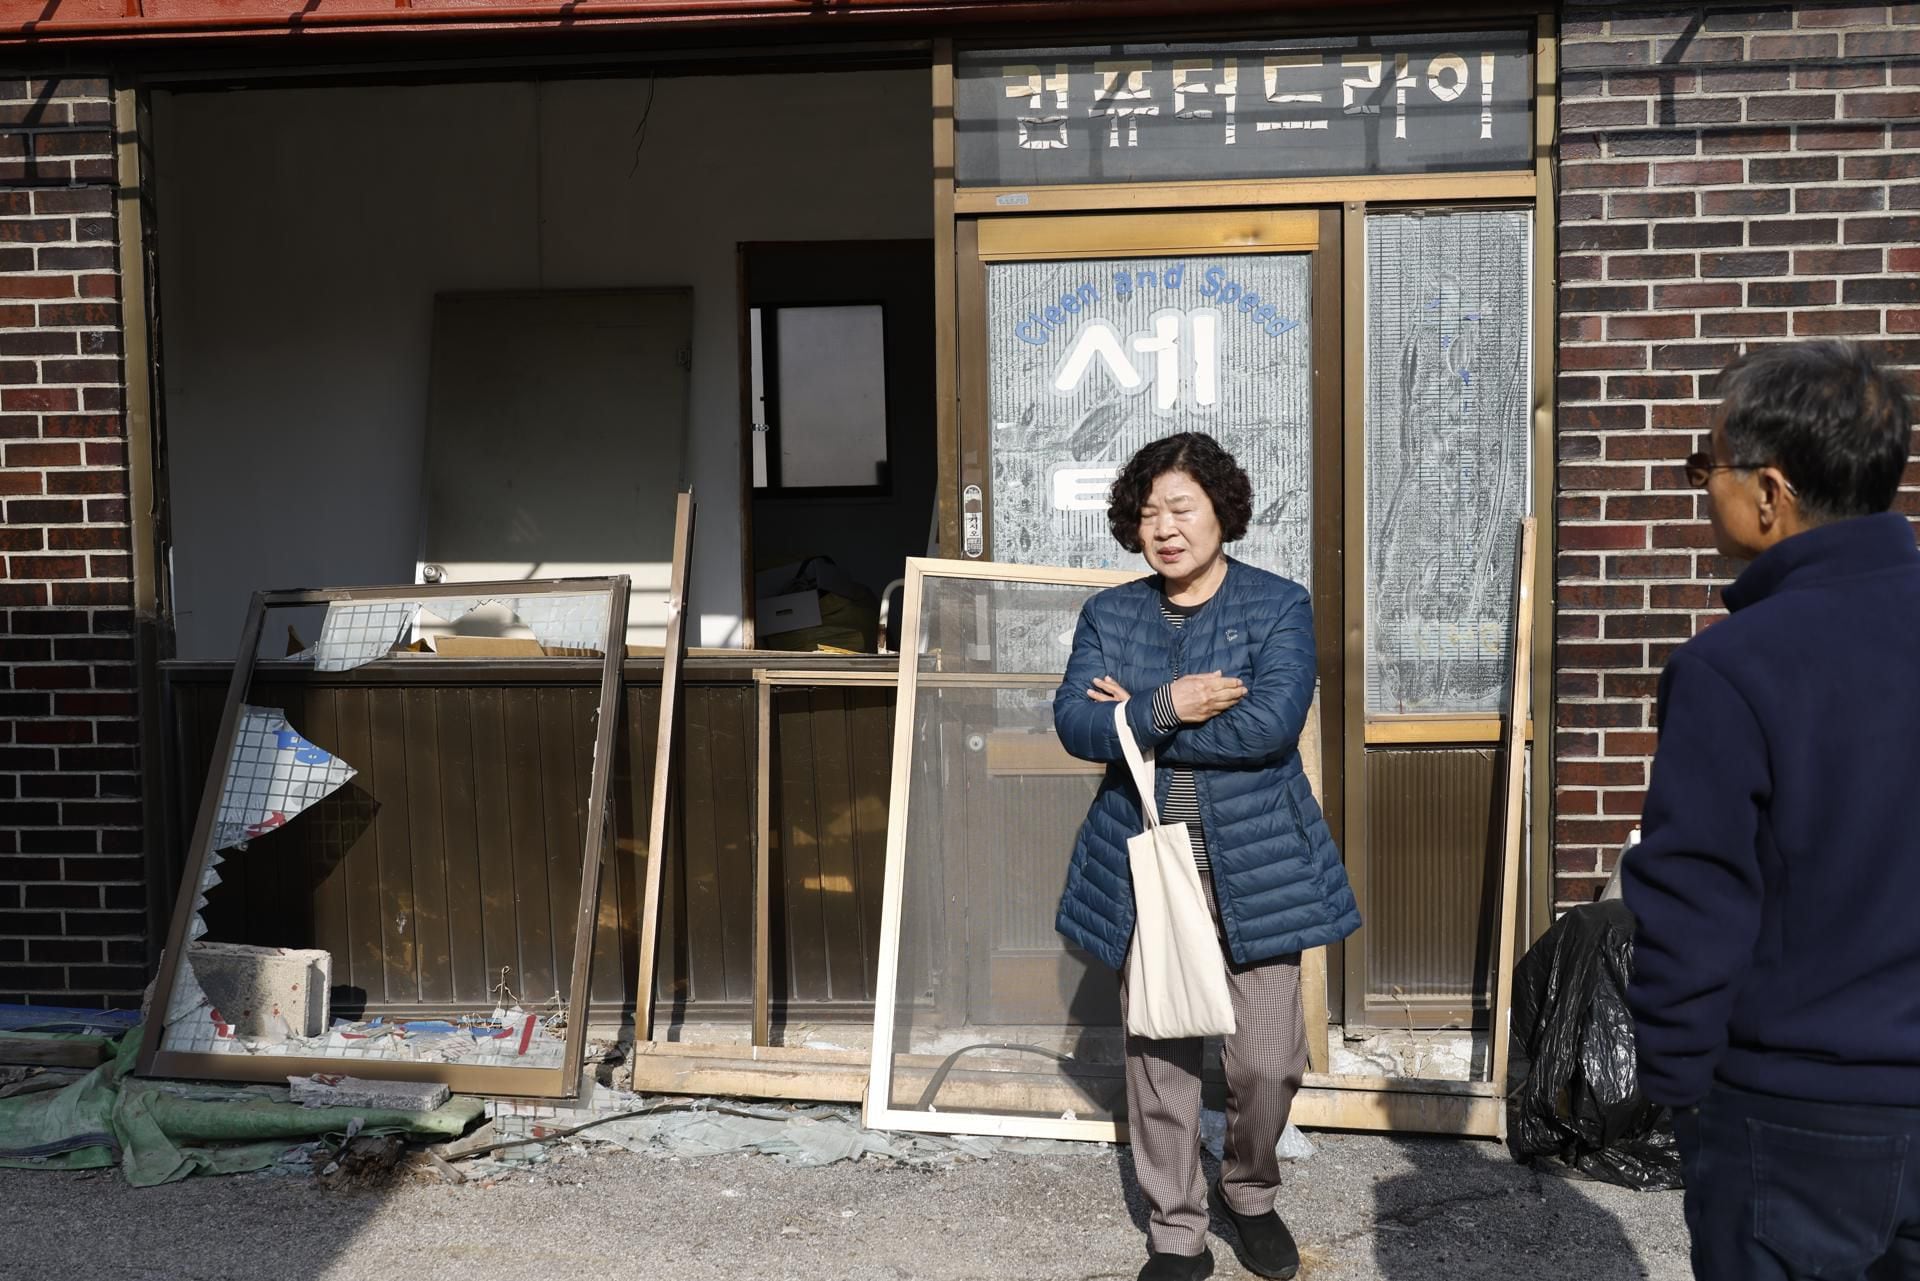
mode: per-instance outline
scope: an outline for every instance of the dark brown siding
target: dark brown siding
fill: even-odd
[[[518,683],[424,670],[419,679],[368,682],[262,674],[249,701],[283,708],[298,731],[359,769],[358,778],[312,811],[227,857],[205,914],[211,938],[264,945],[325,947],[334,955],[337,1004],[391,1014],[491,1006],[502,979],[520,999],[544,1003],[571,966],[571,924],[577,896],[596,689],[588,683]],[[778,1016],[799,1017],[837,1005],[853,1018],[872,1000],[884,860],[894,694],[883,689],[779,690],[774,699],[774,989]],[[691,673],[685,688],[681,789],[663,890],[659,1000],[672,1021],[745,1018],[751,1003],[756,690],[748,678],[706,679]],[[630,1011],[660,690],[630,673],[613,767],[614,844],[606,853],[594,944],[592,1006],[598,1019]],[[197,667],[172,674],[177,841],[182,844],[208,770],[225,675]]]

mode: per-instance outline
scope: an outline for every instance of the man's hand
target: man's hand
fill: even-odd
[[[1092,688],[1088,690],[1090,700],[1103,703],[1124,702],[1130,698],[1130,694],[1112,678],[1104,676],[1096,679]]]
[[[1184,676],[1173,682],[1170,688],[1175,712],[1184,724],[1200,724],[1232,708],[1247,695],[1247,687],[1237,678],[1229,678],[1217,672]]]

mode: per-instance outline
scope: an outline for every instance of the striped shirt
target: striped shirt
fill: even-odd
[[[1163,823],[1187,823],[1198,870],[1203,874],[1210,874],[1210,864],[1203,831],[1193,768],[1187,767],[1172,767],[1167,770],[1169,777],[1168,797],[1160,816]],[[1164,733],[1179,728],[1181,721],[1174,707],[1170,684],[1156,691],[1153,701],[1154,727]],[[1176,629],[1183,628],[1188,618],[1201,607],[1176,605],[1162,596],[1161,611],[1167,622]],[[1177,662],[1174,674],[1177,679],[1181,674]]]

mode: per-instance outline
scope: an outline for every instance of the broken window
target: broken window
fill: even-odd
[[[593,909],[619,893],[598,875],[610,786],[628,579],[273,593],[256,596],[207,763],[210,767],[153,1007],[160,1012],[140,1064],[146,1074],[258,1080],[345,1070],[376,1077],[394,1068],[469,1088],[542,1095],[570,1094],[579,1078]],[[411,639],[424,620],[456,621],[489,604],[537,638],[516,658],[553,666],[530,681],[456,662]],[[268,617],[324,606],[314,646],[283,660],[259,658]]]

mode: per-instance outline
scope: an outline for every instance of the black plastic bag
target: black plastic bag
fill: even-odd
[[[1646,1100],[1638,1086],[1634,1026],[1625,996],[1632,969],[1634,919],[1624,903],[1614,900],[1577,907],[1562,917],[1526,954],[1514,972],[1512,1022],[1515,1069],[1524,1074],[1509,1095],[1509,1146],[1516,1159],[1555,1158],[1593,1178],[1645,1191],[1681,1187],[1680,1164],[1667,1109]]]

